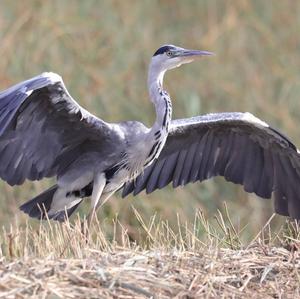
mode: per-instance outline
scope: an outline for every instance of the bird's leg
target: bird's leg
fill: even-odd
[[[94,177],[93,188],[91,199],[91,210],[89,214],[87,220],[88,226],[89,228],[92,221],[96,210],[98,205],[99,205],[100,199],[104,188],[106,184],[106,179],[104,174],[103,173],[99,173],[101,174],[98,174]]]
[[[92,209],[88,215],[87,220],[87,227],[85,222],[82,222],[82,227],[81,225],[83,235],[85,236],[86,240],[87,243],[88,241],[88,229],[90,228],[93,218],[96,213],[97,209],[103,205],[114,192],[114,191],[108,193],[104,195],[102,195],[103,187],[99,198],[98,199],[97,203],[94,201],[93,200],[93,193],[92,196],[92,202],[95,202],[92,205]],[[105,187],[105,184],[104,185]]]
[[[98,201],[96,208],[95,206],[95,211],[97,211],[97,209],[103,205],[115,192],[115,191],[116,190],[112,191],[108,193],[107,193],[101,197],[101,201]]]

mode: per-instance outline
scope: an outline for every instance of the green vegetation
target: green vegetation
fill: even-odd
[[[173,98],[175,118],[186,117],[209,112],[230,111],[248,111],[287,133],[299,146],[300,106],[299,102],[300,86],[300,61],[299,57],[300,3],[296,1],[214,1],[178,0],[112,1],[108,0],[70,1],[64,0],[42,1],[37,0],[19,1],[1,0],[0,5],[0,70],[0,90],[4,89],[13,84],[45,71],[53,71],[62,75],[67,87],[75,98],[86,108],[105,120],[113,122],[129,119],[137,119],[151,126],[154,119],[154,111],[148,98],[146,86],[147,68],[151,55],[163,43],[173,43],[187,47],[215,51],[216,56],[170,72],[166,78],[166,87]],[[254,195],[245,193],[242,188],[218,178],[204,183],[173,190],[169,188],[146,196],[142,194],[122,200],[118,194],[108,202],[99,214],[100,224],[107,228],[106,232],[112,236],[115,214],[132,240],[138,239],[140,226],[132,206],[148,221],[156,213],[156,218],[166,221],[173,230],[177,231],[177,214],[183,223],[192,223],[196,211],[201,210],[212,220],[218,209],[223,210],[223,201],[227,202],[233,225],[244,231],[243,238],[250,241],[273,212],[269,201],[257,199]],[[12,188],[1,181],[0,223],[6,227],[11,221],[24,226],[27,217],[17,210],[20,204],[51,185],[51,179]],[[271,222],[277,228],[281,220],[279,216]],[[37,221],[29,222],[37,226]]]

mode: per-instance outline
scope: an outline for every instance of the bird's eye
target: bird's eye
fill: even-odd
[[[166,54],[168,57],[172,57],[173,55],[174,54],[170,51],[167,51]]]

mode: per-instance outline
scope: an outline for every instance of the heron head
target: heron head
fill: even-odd
[[[215,55],[211,52],[198,50],[194,50],[186,49],[172,45],[164,45],[157,50],[154,54],[152,58],[152,63],[161,68],[161,71],[166,71],[180,66],[180,65],[192,62],[194,60],[203,56]]]

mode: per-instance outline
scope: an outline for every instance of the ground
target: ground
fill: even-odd
[[[134,243],[119,223],[115,228],[115,236],[109,239],[105,236],[98,223],[92,229],[89,235],[82,234],[80,223],[56,225],[50,223],[40,224],[39,228],[25,227],[11,227],[9,231],[4,230],[1,237],[0,286],[0,298],[296,298],[300,297],[299,280],[300,261],[298,250],[300,240],[287,235],[285,230],[285,240],[277,235],[277,246],[275,238],[271,239],[267,226],[247,246],[239,244],[232,233],[231,241],[226,234],[216,234],[208,224],[203,222],[208,232],[206,238],[199,239],[194,232],[188,230],[177,235],[167,227],[165,223],[152,223],[147,227],[142,221],[141,226],[146,232],[147,236],[143,244]],[[116,236],[119,229],[121,238],[117,240]]]
[[[18,259],[10,261],[6,260],[1,260],[0,298],[23,298],[35,296],[39,298],[173,298],[267,298],[299,298],[299,262],[298,253],[293,254],[284,248],[254,246],[246,250],[214,249],[194,252],[174,250],[170,251],[152,250],[143,251],[124,248],[116,248],[111,252],[105,252],[91,249],[91,253],[88,258],[76,259],[47,259],[35,258],[26,260]]]

